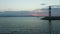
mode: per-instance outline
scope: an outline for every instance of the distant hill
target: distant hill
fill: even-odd
[[[18,17],[16,16],[20,17],[25,16],[23,17],[28,16],[48,16],[49,12],[48,14],[49,10],[46,6],[46,8],[38,9],[36,9],[32,11],[8,11],[0,12],[0,17]],[[52,11],[51,9],[52,14],[50,15],[55,16],[60,16],[60,8],[58,7],[53,7],[52,5]]]
[[[31,16],[30,11],[4,11],[6,12],[2,12],[0,13],[0,17],[3,16],[4,17],[8,17],[6,16],[10,17],[13,16],[11,17],[23,16]]]

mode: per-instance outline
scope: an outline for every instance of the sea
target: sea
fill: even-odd
[[[49,28],[49,20],[44,20],[40,19],[44,17],[0,17],[0,33],[4,33],[17,34],[49,34],[50,33]],[[57,34],[55,33],[59,34],[60,32],[60,20],[51,20],[51,33],[53,34]]]

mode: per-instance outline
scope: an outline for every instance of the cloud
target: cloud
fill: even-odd
[[[46,16],[48,15],[42,14],[32,14],[32,16]]]

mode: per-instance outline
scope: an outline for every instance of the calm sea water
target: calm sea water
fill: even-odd
[[[0,17],[0,32],[10,32],[14,33],[12,32],[16,33],[20,33],[33,34],[40,34],[40,32],[49,32],[49,24],[48,20],[41,20],[42,17]],[[60,32],[60,20],[52,20],[51,25],[52,23],[52,32]]]

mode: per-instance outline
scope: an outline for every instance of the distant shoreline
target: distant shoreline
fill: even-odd
[[[44,17],[42,16],[0,16],[1,17]]]
[[[45,18],[50,16],[0,16],[1,17],[45,17]],[[60,18],[60,16],[51,16],[51,18],[55,18],[56,17]]]

